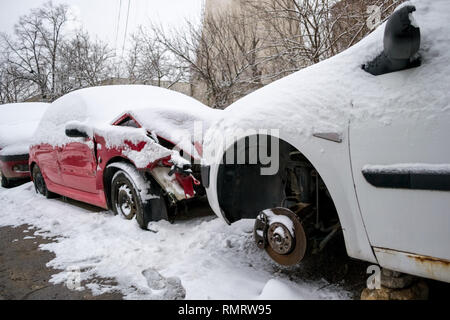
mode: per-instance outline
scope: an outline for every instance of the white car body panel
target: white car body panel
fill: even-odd
[[[336,206],[343,229],[347,252],[352,257],[371,262],[376,262],[375,256],[373,255],[359,210],[357,200],[354,192],[346,192],[353,189],[353,184],[352,175],[349,158],[347,131],[342,133],[342,142],[338,143],[317,138],[304,141],[295,136],[283,135],[282,133],[279,138],[289,143],[301,151],[314,165],[325,182]],[[214,212],[220,217],[226,220],[220,207],[217,194],[217,178],[221,154],[219,158],[212,161],[209,158],[210,168],[210,185],[206,189],[210,205]],[[227,145],[225,149],[229,149],[230,145]],[[321,153],[316,151],[321,149]]]
[[[446,148],[450,121],[450,112],[443,113],[437,118],[430,118],[425,111],[418,115],[422,120],[412,127],[408,116],[403,113],[397,117],[395,113],[391,114],[391,125],[385,127],[374,121],[367,120],[360,126],[356,124],[351,126],[350,134],[353,171],[357,194],[370,241],[373,246],[450,260],[450,191],[444,191],[382,188],[373,186],[367,182],[361,173],[363,166],[368,165],[385,165],[406,164],[450,164],[450,148]],[[392,110],[396,107],[394,103]]]
[[[450,148],[447,140],[450,136],[450,26],[442,23],[450,10],[450,2],[444,0],[432,1],[411,1],[418,8],[414,15],[421,29],[423,62],[420,67],[376,77],[361,70],[361,66],[382,52],[384,25],[353,47],[336,56],[277,81],[243,98],[224,111],[223,118],[208,132],[204,150],[216,148],[214,137],[233,134],[234,128],[280,128],[279,138],[289,143],[306,156],[323,179],[332,197],[340,219],[349,256],[374,263],[390,269],[444,281],[450,281],[450,191],[376,188],[367,182],[362,173],[362,167],[369,165],[390,165],[410,163],[450,165]],[[223,156],[223,151],[210,157],[213,152],[205,152],[205,163],[210,166],[210,182],[207,193],[211,207],[218,216],[224,218],[219,204],[217,190],[219,165]],[[343,136],[341,144],[313,136],[318,133],[330,133]]]

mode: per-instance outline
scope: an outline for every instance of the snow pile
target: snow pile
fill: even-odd
[[[0,156],[22,155],[30,153],[29,152],[29,143],[26,143],[20,142],[16,144],[9,145],[3,148],[0,152]]]
[[[412,122],[421,120],[424,110],[431,115],[450,112],[450,92],[448,88],[450,81],[450,24],[448,24],[448,14],[450,10],[450,0],[438,0],[434,1],[410,1],[401,5],[415,4],[417,10],[411,19],[420,26],[422,40],[420,54],[422,58],[422,66],[408,70],[375,77],[362,70],[361,66],[374,58],[383,51],[383,42],[385,23],[357,44],[338,55],[272,83],[237,101],[223,112],[221,117],[207,134],[204,146],[213,150],[222,136],[234,136],[237,129],[280,129],[280,138],[290,141],[289,137],[295,137],[299,144],[306,143],[315,132],[345,132],[350,120],[353,126],[364,126],[364,119],[374,119],[387,126],[392,118],[400,118],[404,114],[408,114]],[[214,154],[212,150],[204,154]]]
[[[22,143],[22,148],[18,150],[23,153],[24,149],[24,145],[26,145],[26,153],[28,153],[28,143],[32,137],[36,129],[41,118],[49,105],[45,103],[18,103],[12,104],[0,105],[0,149],[1,149],[9,145],[14,145],[18,143]],[[11,148],[6,155],[14,154]]]
[[[47,265],[61,270],[51,278],[51,283],[65,283],[74,270],[81,270],[81,278],[84,288],[92,289],[96,294],[119,289],[127,299],[210,299],[247,299],[272,298],[299,299],[348,299],[350,294],[337,287],[329,286],[324,281],[308,282],[300,278],[301,271],[287,273],[275,272],[280,270],[266,255],[257,248],[252,239],[252,231],[253,221],[243,220],[230,227],[226,226],[221,220],[213,217],[196,218],[171,224],[165,221],[150,224],[150,229],[158,233],[142,231],[135,221],[127,221],[108,212],[96,213],[64,202],[60,199],[49,200],[35,194],[34,186],[30,183],[14,189],[0,189],[0,226],[18,226],[24,224],[29,224],[36,227],[33,236],[56,237],[57,242],[41,245],[40,249],[54,252],[56,257]],[[95,282],[94,277],[112,278],[118,285]]]
[[[416,174],[450,174],[450,164],[431,164],[409,163],[401,163],[403,164],[381,165],[365,165],[363,168],[363,172],[368,173],[383,173]]]
[[[284,280],[274,279],[270,279],[266,284],[257,299],[262,300],[309,300],[326,299],[328,298],[326,293],[322,295],[319,291],[319,293],[311,291],[309,287],[304,287],[294,286],[291,282]]]
[[[155,142],[154,138],[149,137],[146,130],[142,128],[120,127],[110,125],[100,126],[94,130],[94,133],[104,138],[107,149],[115,148],[122,149],[122,154],[132,161],[137,168],[145,168],[150,164],[160,159],[170,156],[173,164],[181,168],[182,168],[184,164],[189,164],[191,162],[181,157],[177,150],[170,150]],[[144,142],[145,144],[142,148],[138,148],[138,145]]]
[[[277,215],[273,213],[272,209],[267,209],[262,211],[268,218],[270,226],[271,225],[275,223],[279,223],[287,227],[293,237],[295,233],[294,230],[294,225],[292,221],[289,217],[281,215]]]
[[[168,139],[172,139],[175,144],[188,133],[193,131],[195,120],[205,124],[216,114],[213,110],[192,98],[177,92],[157,87],[138,85],[121,85],[119,86],[106,86],[83,89],[75,91],[64,96],[52,103],[42,120],[34,140],[34,144],[47,143],[54,145],[63,145],[71,141],[65,134],[66,124],[82,123],[85,128],[91,126],[94,130],[98,127],[106,128],[105,125],[111,124],[125,113],[131,113],[147,129],[155,132]]]

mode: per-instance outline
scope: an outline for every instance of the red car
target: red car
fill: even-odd
[[[30,141],[43,114],[48,106],[46,103],[18,103],[14,104],[0,105],[0,166],[1,186],[5,188],[13,186],[16,182],[29,180],[30,176],[28,164],[29,154],[28,155]]]
[[[200,165],[202,134],[197,128],[203,127],[204,132],[218,112],[183,94],[157,87],[136,85],[134,86],[107,86],[84,89],[73,92],[52,103],[38,127],[34,142],[31,146],[29,164],[36,191],[47,197],[57,194],[111,210],[127,219],[136,218],[141,228],[146,229],[150,221],[173,218],[179,203],[205,193],[200,181]]]

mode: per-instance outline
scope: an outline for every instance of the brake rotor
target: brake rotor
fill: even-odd
[[[267,243],[265,249],[269,256],[276,262],[281,265],[290,266],[298,264],[304,258],[307,243],[304,229],[300,220],[291,210],[284,208],[276,208],[264,211],[268,218],[267,239]]]

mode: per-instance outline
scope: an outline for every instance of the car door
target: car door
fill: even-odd
[[[96,182],[97,162],[94,147],[95,145],[93,139],[89,138],[73,138],[71,142],[59,148],[58,153],[59,164],[63,181],[65,186],[75,189],[91,193],[97,193]]]
[[[356,192],[365,226],[372,246],[380,248],[450,260],[450,151],[448,139],[450,138],[450,108],[446,107],[448,103],[436,96],[430,86],[437,85],[432,83],[420,86],[414,85],[417,80],[413,78],[414,70],[409,70],[380,77],[375,80],[380,82],[379,93],[376,102],[359,98],[354,101],[354,116],[350,124],[350,144],[351,162]],[[421,91],[412,93],[412,89]]]
[[[64,184],[63,183],[62,176],[60,170],[60,166],[58,158],[58,151],[57,147],[52,146],[48,144],[41,144],[36,147],[35,155],[41,170],[47,181],[48,182],[60,185]]]

